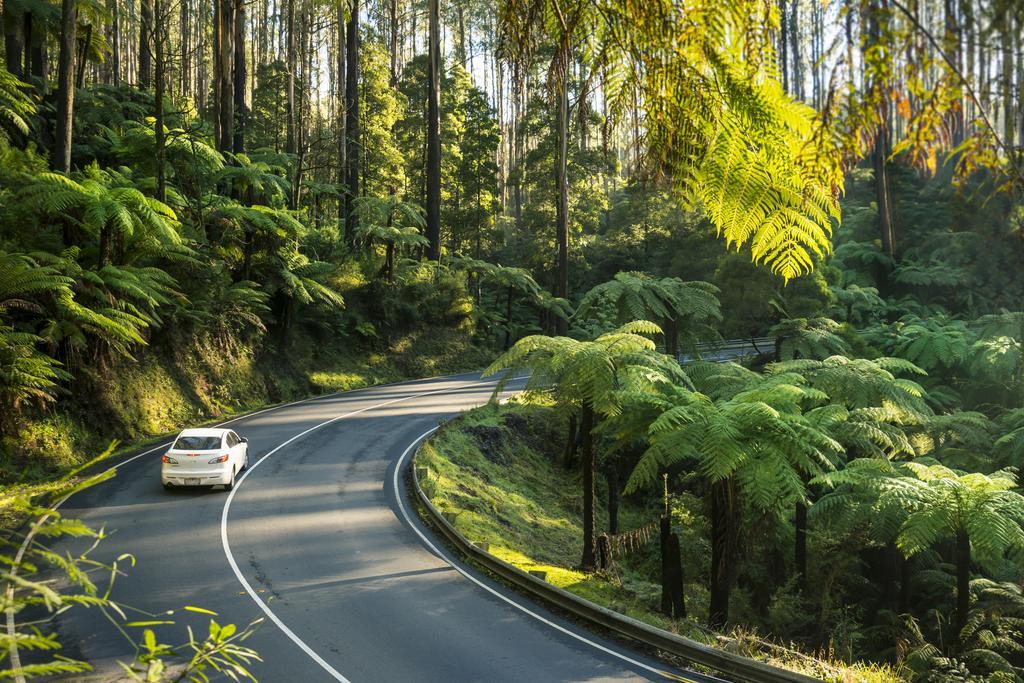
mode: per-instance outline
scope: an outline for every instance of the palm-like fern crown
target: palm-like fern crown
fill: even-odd
[[[996,566],[1006,559],[1007,553],[1024,554],[1024,496],[1017,492],[1017,478],[1010,469],[988,474],[958,472],[927,457],[912,462],[896,463],[874,459],[857,459],[842,470],[820,476],[816,482],[839,488],[837,492],[824,496],[818,504],[823,508],[840,508],[854,495],[871,497],[879,509],[905,510],[894,536],[898,546],[908,556],[924,551],[940,540],[964,533],[970,538],[973,558],[984,566]]]
[[[818,317],[814,318],[786,318],[771,328],[769,335],[779,340],[779,351],[781,360],[790,360],[796,358],[824,358],[841,354],[845,355],[850,353],[849,344],[838,334],[841,328],[840,324],[829,318]]]
[[[19,203],[31,213],[44,217],[59,217],[74,223],[91,235],[98,235],[102,230],[109,229],[125,237],[147,243],[158,251],[162,245],[177,245],[181,243],[176,214],[169,206],[140,192],[114,170],[102,170],[92,164],[76,179],[57,173],[43,173],[36,176],[18,192]]]
[[[804,412],[803,406],[821,400],[824,394],[808,386],[798,374],[752,375],[744,376],[744,385],[730,397],[717,399],[679,387],[664,387],[655,406],[658,414],[648,427],[650,447],[641,458],[628,481],[627,492],[651,483],[663,469],[685,459],[694,461],[700,473],[710,481],[734,480],[747,503],[760,510],[774,510],[805,499],[804,479],[831,470],[836,455],[843,447],[828,434],[827,424],[841,416]],[[733,371],[734,389],[738,387],[740,373]],[[706,374],[696,381],[698,385],[708,378]]]
[[[603,309],[613,309],[620,324],[633,320],[677,320],[689,325],[704,325],[722,318],[717,294],[720,290],[712,284],[700,281],[686,282],[678,278],[655,278],[645,273],[633,272],[619,272],[612,280],[594,287],[585,295],[576,312],[576,317],[584,319]]]
[[[356,234],[357,239],[367,245],[377,242],[394,245],[400,249],[429,246],[429,241],[421,232],[425,224],[424,212],[419,205],[409,202],[405,202],[392,195],[388,197],[378,197],[366,196],[356,199],[355,209],[359,217],[359,221]]]
[[[866,339],[887,353],[905,358],[928,371],[940,368],[951,368],[959,364],[967,357],[972,338],[970,331],[962,321],[951,319],[947,316],[937,315],[924,318],[908,314],[894,324],[881,326],[864,331]]]
[[[642,381],[654,381],[668,376],[678,378],[681,371],[676,363],[674,369],[655,353],[655,345],[646,335],[660,334],[659,326],[645,321],[635,321],[591,341],[581,341],[565,337],[529,336],[521,339],[486,369],[484,375],[490,375],[505,372],[496,390],[496,395],[516,373],[528,372],[527,391],[554,393],[562,404],[575,406],[588,405],[603,415],[616,415],[620,410],[615,391]]]
[[[282,207],[290,189],[289,180],[282,175],[279,169],[266,162],[252,160],[244,154],[232,154],[228,157],[232,163],[222,167],[215,176],[217,183],[225,185],[231,193],[250,204],[261,204],[273,207]]]
[[[831,317],[840,319],[853,324],[862,324],[884,311],[885,303],[875,287],[865,287],[855,284],[848,284],[841,287],[831,287],[830,290],[835,300],[834,304],[830,312]]]

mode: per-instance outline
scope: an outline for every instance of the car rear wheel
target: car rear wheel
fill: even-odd
[[[229,483],[224,485],[224,491],[231,491],[235,487],[236,479],[236,475],[233,470]]]
[[[165,491],[168,491],[172,490],[173,486],[169,483],[162,483],[162,485]]]
[[[240,471],[245,472],[248,468],[248,455],[247,448],[246,450],[243,461]]]

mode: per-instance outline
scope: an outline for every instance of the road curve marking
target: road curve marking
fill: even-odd
[[[668,679],[681,680],[692,680],[679,677],[675,674],[660,670],[607,647],[550,620],[487,585],[464,569],[441,550],[419,529],[410,516],[402,500],[398,479],[405,460],[411,451],[424,439],[439,428],[435,427],[418,436],[405,450],[397,461],[394,469],[392,481],[395,497],[402,515],[410,528],[414,531],[424,544],[454,569],[475,584],[510,605],[556,630],[598,650],[644,670]]]
[[[223,506],[220,526],[222,547],[226,558],[237,579],[250,597],[266,615],[284,634],[333,678],[341,683],[352,683],[330,665],[284,623],[257,594],[240,570],[232,554],[227,533],[227,522],[231,504],[242,483],[259,465],[286,446],[306,435],[325,426],[346,418],[389,405],[425,396],[452,392],[452,387],[423,392],[390,400],[336,416],[313,426],[298,434],[291,437],[264,455],[253,464],[248,467],[229,494]]]

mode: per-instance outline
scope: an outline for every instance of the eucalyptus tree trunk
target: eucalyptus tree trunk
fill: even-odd
[[[54,148],[50,164],[54,170],[70,173],[71,167],[72,124],[75,90],[74,85],[77,19],[77,9],[76,0],[62,0],[58,65],[57,107]]]
[[[235,10],[233,0],[215,0],[219,10],[217,14],[219,21],[216,26],[217,46],[219,57],[217,77],[219,83],[218,94],[218,146],[221,151],[230,151],[233,145],[234,103],[234,16]]]
[[[140,18],[138,48],[138,83],[140,88],[144,90],[149,89],[152,85],[152,65],[153,51],[152,47],[153,33],[153,21],[154,9],[153,0],[140,0]]]
[[[1006,149],[1011,150],[1014,146],[1016,122],[1014,114],[1014,56],[1013,33],[1013,20],[1008,4],[1002,13],[1002,18],[1000,27],[1001,51],[1002,108],[1004,128],[1003,139]]]
[[[567,69],[556,82],[556,111],[557,143],[558,150],[555,171],[557,190],[556,233],[557,251],[556,296],[568,300],[568,231],[569,213],[567,168],[569,124],[568,75]],[[560,336],[566,334],[568,325],[566,320],[559,318],[557,322],[557,331]]]
[[[359,195],[360,145],[359,88],[359,0],[352,0],[346,38],[346,57],[347,61],[346,76],[346,159],[347,163],[345,220],[346,238],[350,244],[354,244],[355,234],[358,227],[358,215],[355,210],[355,200]]]
[[[164,99],[166,83],[165,68],[165,46],[166,33],[164,29],[164,9],[163,0],[154,0],[154,11],[155,25],[154,29],[155,61],[155,134],[157,185],[156,198],[160,201],[166,201],[166,143],[164,119]]]
[[[233,37],[234,41],[233,70],[233,107],[234,105],[232,151],[237,154],[245,152],[245,128],[247,115],[245,94],[247,77],[246,72],[245,38],[246,22],[246,13],[244,0],[234,0],[233,17]]]
[[[440,139],[440,37],[439,0],[428,0],[429,29],[427,121],[426,150],[426,236],[429,241],[427,256],[428,260],[439,260],[441,251],[440,218],[441,148]]]
[[[4,11],[2,17],[5,50],[6,68],[13,75],[20,79],[23,75],[22,65],[24,45],[21,31],[22,17],[20,13],[7,6]]]
[[[336,129],[337,143],[337,177],[336,181],[339,188],[338,197],[338,229],[340,235],[345,236],[346,168],[346,147],[347,143],[346,128],[346,104],[345,100],[346,90],[346,33],[345,10],[348,3],[344,0],[337,0],[336,10],[337,32],[336,64],[337,94],[338,99]]]
[[[295,123],[295,74],[297,66],[295,32],[295,4],[297,0],[287,0],[287,37],[286,60],[286,141],[285,152],[294,155],[296,146]]]
[[[76,87],[81,88],[85,88],[85,79],[87,63],[88,51],[92,36],[93,30],[92,24],[88,24],[85,28],[84,36],[79,41],[79,51],[77,59],[77,64]]]

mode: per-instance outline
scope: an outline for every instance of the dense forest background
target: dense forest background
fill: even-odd
[[[630,3],[618,0],[382,0],[378,2],[302,0],[4,0],[0,114],[0,474],[6,482],[43,478],[85,460],[113,438],[139,439],[230,411],[369,382],[480,367],[527,336],[534,371],[568,393],[560,408],[574,452],[582,424],[599,422],[597,454],[584,453],[584,484],[597,465],[612,477],[607,485],[639,497],[659,473],[670,473],[683,517],[708,519],[710,565],[695,564],[693,582],[712,584],[697,617],[717,627],[738,623],[849,659],[900,662],[918,680],[1022,680],[1024,513],[1015,473],[1024,452],[1024,269],[1024,5],[1014,0],[754,0]],[[647,338],[671,356],[694,353],[698,341],[769,336],[774,343],[747,366],[694,364],[633,403],[618,379],[587,400],[556,361],[572,341],[600,354],[616,333],[642,356]],[[761,453],[759,435],[781,426],[752,419],[750,396],[796,425],[753,470],[706,459],[715,453]],[[687,420],[724,425],[731,447],[683,428]],[[653,417],[672,408],[691,410],[676,424]],[[693,417],[697,391],[716,412]],[[638,318],[660,325],[613,330]],[[583,554],[595,533],[592,506]],[[785,449],[802,438],[815,452]],[[547,347],[533,335],[562,335]]]

